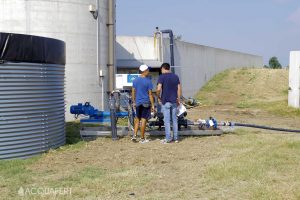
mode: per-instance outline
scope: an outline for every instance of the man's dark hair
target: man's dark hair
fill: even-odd
[[[166,70],[170,70],[170,64],[168,63],[163,63],[161,66],[161,68],[164,68]]]

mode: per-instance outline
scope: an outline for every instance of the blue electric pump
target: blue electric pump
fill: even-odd
[[[110,122],[110,118],[111,114],[109,111],[99,111],[99,110],[94,108],[89,102],[87,102],[83,104],[82,103],[78,103],[78,105],[72,105],[70,108],[70,113],[75,115],[76,118],[80,115],[90,116],[89,117],[88,119],[81,119],[80,122],[91,123],[101,123]],[[120,118],[127,117],[128,117],[128,112],[116,112],[116,117]]]

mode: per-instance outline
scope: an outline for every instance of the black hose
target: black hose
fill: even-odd
[[[266,126],[251,124],[238,123],[234,123],[234,126],[248,127],[261,129],[272,130],[276,131],[289,132],[300,133],[300,130],[290,129],[281,128],[277,128]]]

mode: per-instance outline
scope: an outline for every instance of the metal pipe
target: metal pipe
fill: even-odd
[[[115,42],[115,0],[108,0],[108,21],[107,25],[108,29],[108,65],[107,63],[108,71],[108,86],[109,92],[112,92],[114,90],[115,86]]]
[[[100,69],[98,68],[100,67],[99,64],[99,55],[100,49],[99,51],[100,46],[99,41],[100,43],[99,34],[99,23],[100,21],[98,16],[96,19],[97,20],[97,24],[96,28],[97,28],[96,32],[97,42],[97,51],[96,49],[97,53],[97,62],[96,60],[97,64],[97,75],[99,76]],[[96,9],[98,12],[99,8],[99,0],[97,0],[96,3]]]
[[[166,29],[168,30],[161,30],[162,33],[166,33],[169,34],[170,42],[170,56],[171,66],[172,66],[176,65],[174,63],[174,47],[173,49],[174,43],[174,38],[173,31],[170,29]],[[175,70],[174,69],[173,67],[172,70],[173,74]]]
[[[117,132],[116,111],[115,105],[116,103],[114,94],[112,93],[110,96],[109,103],[110,111],[111,127],[112,138],[113,140],[117,140],[118,139]]]
[[[156,27],[156,32],[154,34],[154,41],[155,45],[154,43],[156,50],[157,48],[157,55],[159,55],[159,61],[161,61],[162,63],[163,59],[163,44],[162,33],[163,32],[159,31],[158,27]],[[156,39],[158,38],[157,35],[159,35],[159,41],[160,42],[156,42],[158,41]],[[156,43],[158,43],[158,44],[160,46],[156,48]]]
[[[223,131],[218,129],[219,130],[197,130],[190,129],[186,130],[178,131],[178,134],[181,136],[219,136],[223,134]],[[164,136],[165,134],[165,132],[164,131],[156,130],[149,130],[148,132],[150,136]]]
[[[103,77],[104,76],[100,75],[101,90],[101,110],[104,111],[104,84]]]
[[[97,52],[97,75],[99,79],[99,82],[101,86],[101,109],[103,112],[104,108],[104,91],[103,78],[103,74],[100,63],[100,48],[101,44],[100,37],[100,27],[99,10],[100,10],[99,5],[99,0],[97,0],[96,3],[96,9],[98,13],[96,20],[97,20]]]

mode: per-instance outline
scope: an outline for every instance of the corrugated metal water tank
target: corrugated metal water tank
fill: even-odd
[[[64,88],[65,68],[64,70],[65,58],[65,45],[62,41],[53,39],[26,35],[16,34],[0,33],[0,159],[26,158],[46,151],[52,148],[57,148],[65,143],[65,117]]]
[[[66,71],[66,86],[65,90],[66,98],[66,110],[69,110],[70,106],[78,103],[87,101],[99,108],[108,101],[106,93],[108,89],[107,65],[108,61],[108,29],[107,25],[108,21],[108,0],[99,0],[99,6],[97,7],[97,0],[0,0],[0,32],[12,32],[16,33],[36,35],[44,37],[56,38],[65,41],[66,45],[66,63],[65,67]],[[89,10],[89,5],[94,5],[98,10],[99,34],[100,39],[99,46],[99,63],[97,66],[97,20],[94,19]],[[74,116],[66,111],[66,121],[74,121]],[[104,77],[102,84],[99,76],[99,72],[97,68],[102,68]],[[104,104],[102,101],[102,91],[104,94]]]

